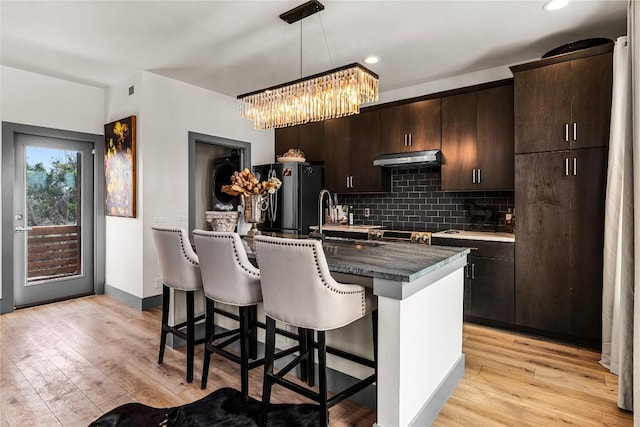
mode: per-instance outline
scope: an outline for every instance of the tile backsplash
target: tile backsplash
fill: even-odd
[[[405,229],[419,231],[438,231],[450,229],[475,230],[504,231],[506,209],[514,208],[514,191],[492,191],[446,192],[441,191],[441,175],[439,167],[412,168],[394,169],[391,176],[392,184],[390,193],[368,194],[342,194],[338,196],[339,203],[354,206],[354,224],[367,224],[382,225],[390,229]],[[492,210],[495,223],[482,224],[479,217],[475,217],[473,223],[468,215],[469,211],[465,209],[465,201],[475,203],[476,208],[486,208]],[[364,214],[365,208],[370,208],[370,216],[365,218]]]

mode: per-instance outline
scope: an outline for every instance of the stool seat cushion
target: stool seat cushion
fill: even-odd
[[[256,235],[254,239],[258,263],[260,270],[265,313],[272,318],[294,326],[322,331],[340,328],[358,320],[377,308],[377,299],[371,292],[361,285],[339,283],[331,276],[320,241],[310,239],[290,239]]]
[[[262,301],[262,294],[260,280],[260,271],[250,263],[239,235],[233,232],[220,232],[200,230],[194,230],[193,235],[195,244],[201,262],[200,266],[205,296],[214,301],[237,306],[245,306],[254,305]]]

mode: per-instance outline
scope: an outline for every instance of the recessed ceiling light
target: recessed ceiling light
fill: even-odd
[[[380,57],[373,55],[371,55],[364,58],[364,62],[368,64],[375,64],[379,62],[380,61]]]
[[[554,11],[563,8],[568,5],[568,4],[570,0],[551,0],[549,1],[543,5],[543,9],[549,11]]]

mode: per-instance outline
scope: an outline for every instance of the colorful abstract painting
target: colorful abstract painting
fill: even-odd
[[[136,116],[131,116],[105,125],[105,211],[105,215],[136,218]]]

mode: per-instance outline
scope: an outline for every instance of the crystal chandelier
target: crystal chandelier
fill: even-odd
[[[253,121],[255,129],[266,129],[283,127],[347,116],[359,113],[360,105],[378,100],[378,75],[358,63],[348,65],[272,87],[238,96],[240,116]],[[291,23],[324,9],[320,3],[314,0],[282,14],[279,18]]]

